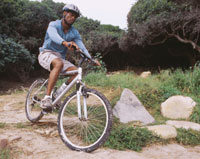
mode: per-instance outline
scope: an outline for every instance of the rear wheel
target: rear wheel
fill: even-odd
[[[81,96],[81,105],[83,107],[84,99],[87,106],[87,119],[84,118],[84,111],[82,107],[82,117],[83,118],[79,119],[77,111],[77,96],[76,92],[72,93],[71,95],[67,97],[62,106],[60,110],[58,120],[58,124],[59,134],[62,140],[69,148],[73,150],[89,152],[93,151],[99,147],[105,142],[108,137],[110,133],[112,122],[112,110],[109,102],[105,96],[93,89],[85,89]]]
[[[39,79],[35,81],[34,81],[29,90],[26,98],[25,109],[26,115],[28,120],[32,122],[36,122],[40,120],[43,116],[42,109],[40,107],[40,103],[42,99],[43,99],[46,94],[47,83],[47,79],[45,82],[45,79]]]

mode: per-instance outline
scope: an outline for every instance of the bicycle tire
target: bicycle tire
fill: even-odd
[[[29,121],[33,123],[37,122],[42,118],[44,114],[42,113],[42,109],[40,107],[40,101],[42,100],[46,93],[45,93],[47,85],[48,84],[43,85],[45,81],[45,79],[37,79],[37,80],[33,82],[29,89],[26,99],[25,106],[25,110],[26,116]],[[40,88],[41,86],[41,90],[36,94],[33,94]],[[33,97],[31,96],[34,95]]]
[[[84,92],[87,96],[87,105],[88,117],[87,121],[80,121],[77,114],[77,110],[76,103],[74,105],[73,100],[77,97],[76,92],[74,92],[67,97],[64,102],[60,110],[58,118],[58,126],[59,134],[62,140],[65,144],[68,147],[73,150],[80,151],[91,152],[95,150],[101,146],[107,139],[109,136],[111,130],[112,124],[112,111],[110,103],[104,95],[94,89],[85,88]],[[100,125],[97,125],[104,122],[105,119],[105,124],[102,128],[102,130],[100,130]],[[87,128],[86,129],[84,133],[86,133],[86,137],[82,134],[83,128]],[[100,115],[93,117],[95,116],[93,116],[95,112]],[[87,139],[92,142],[87,144]],[[96,99],[94,100],[90,97],[95,97]],[[87,123],[87,127],[82,126]],[[81,125],[81,129],[80,129],[75,128],[76,126],[80,128]],[[98,104],[102,104],[98,102],[102,102],[103,106]],[[105,115],[103,115],[104,109],[105,111]],[[95,132],[99,130],[99,133]],[[86,145],[82,145],[85,144],[86,139]],[[70,107],[70,111],[69,113],[69,109]],[[95,122],[95,126],[94,124],[93,122]],[[91,140],[95,140],[94,142]],[[106,117],[106,119],[103,118]],[[71,103],[72,100],[72,105]],[[89,135],[90,132],[90,137]],[[77,140],[82,140],[80,141]]]

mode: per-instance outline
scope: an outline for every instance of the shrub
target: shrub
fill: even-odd
[[[192,129],[188,130],[187,130],[180,128],[181,129],[177,129],[178,134],[176,138],[178,143],[180,143],[186,145],[200,145],[200,133],[198,131],[190,130]]]
[[[32,57],[30,53],[26,48],[25,50],[24,46],[18,43],[12,38],[6,37],[8,36],[2,36],[1,34],[0,39],[0,72],[6,72],[10,74],[16,74],[19,79],[23,81],[24,81],[28,78],[29,74],[29,73],[34,62],[34,57]]]
[[[103,72],[101,73],[106,73],[107,71],[106,65],[104,61],[103,62],[101,53],[96,53],[96,56],[95,54],[94,59],[96,59],[100,62],[101,66],[93,66],[93,68],[92,68],[94,72],[101,72],[99,73]]]
[[[107,146],[107,147],[120,150],[129,149],[137,151],[141,151],[142,147],[144,147],[151,143],[160,142],[161,142],[161,139],[159,137],[155,136],[149,131],[145,128],[137,128],[124,126],[121,125],[119,126],[120,125],[116,126],[112,129],[111,134],[108,140],[106,141],[105,146]]]

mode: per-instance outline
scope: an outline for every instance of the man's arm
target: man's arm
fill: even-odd
[[[62,45],[62,43],[64,40],[58,33],[55,25],[54,22],[51,22],[48,27],[47,32],[49,36],[52,41],[59,45]]]
[[[91,59],[91,56],[83,43],[80,35],[78,31],[76,31],[76,35],[74,41],[78,46],[79,47],[82,52],[83,50],[83,52],[87,57]]]

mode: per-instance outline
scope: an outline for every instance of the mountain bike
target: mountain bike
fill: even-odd
[[[88,58],[80,51],[81,57],[78,66],[78,70],[73,71],[69,71],[63,74],[58,78],[69,76],[67,75],[78,74],[69,85],[65,88],[61,94],[56,97],[54,96],[55,92],[55,88],[51,93],[52,98],[53,102],[53,108],[59,108],[58,122],[58,130],[60,137],[67,147],[73,150],[89,152],[96,150],[99,147],[106,141],[110,133],[112,125],[112,111],[111,106],[107,98],[101,93],[94,89],[87,88],[82,79],[82,66],[83,62],[88,61]],[[26,116],[29,121],[33,123],[38,122],[42,117],[48,113],[41,108],[40,107],[40,103],[44,96],[47,88],[48,79],[38,79],[33,82],[29,89],[26,99],[25,108]],[[65,96],[67,92],[72,89],[73,86],[76,86],[75,91],[66,97]],[[60,102],[63,98],[64,96],[65,99],[60,107]]]

